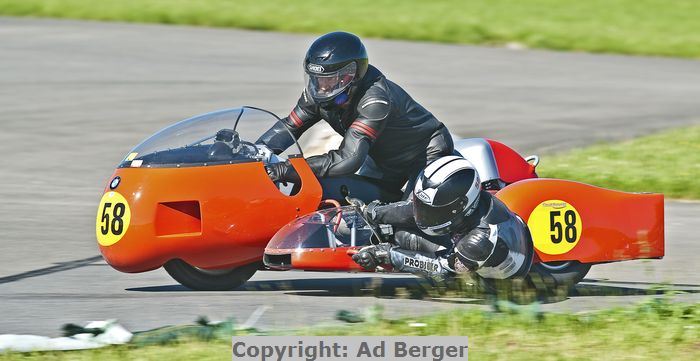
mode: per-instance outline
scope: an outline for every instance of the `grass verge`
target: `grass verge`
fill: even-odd
[[[675,129],[623,142],[596,145],[545,158],[538,168],[538,174],[542,177],[549,177],[574,180],[606,188],[628,191],[643,192],[662,192],[668,197],[688,199],[700,199],[700,125],[687,128]]]
[[[293,1],[275,0],[262,1],[248,0],[102,0],[98,2],[87,0],[2,0],[0,4],[0,15],[58,17],[67,18],[227,27],[294,32],[321,33],[340,29],[371,37],[474,44],[501,44],[517,42],[530,47],[562,50],[655,55],[700,58],[700,2],[693,0],[473,0],[442,0],[434,1],[406,0],[398,2],[391,0],[361,0],[341,2],[314,0]]]
[[[649,300],[634,307],[612,309],[593,313],[571,314],[539,313],[531,306],[499,313],[474,310],[461,310],[413,319],[391,320],[378,319],[374,321],[336,328],[312,329],[297,331],[301,335],[468,335],[470,345],[469,358],[475,360],[543,361],[550,360],[590,360],[595,359],[618,360],[668,360],[689,361],[700,359],[700,305],[672,303],[666,296]],[[90,351],[0,355],[1,361],[66,360],[211,360],[231,360],[231,340],[227,337],[211,342],[187,341],[166,345],[139,348],[123,346]]]

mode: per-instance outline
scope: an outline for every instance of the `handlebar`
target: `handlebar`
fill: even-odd
[[[384,243],[388,242],[384,237],[381,231],[380,226],[366,216],[364,212],[365,204],[363,201],[356,198],[352,198],[347,195],[346,194],[345,199],[347,203],[355,207],[358,213],[370,228],[377,241],[380,243]],[[370,238],[370,243],[377,244],[377,243],[372,242],[372,238]]]

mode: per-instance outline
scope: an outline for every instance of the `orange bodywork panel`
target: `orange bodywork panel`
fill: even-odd
[[[319,248],[289,249],[273,249],[267,248],[265,251],[266,255],[288,255],[290,263],[287,267],[272,267],[281,270],[292,269],[300,269],[312,271],[348,271],[367,272],[362,267],[352,260],[351,255],[362,247],[338,247],[334,248]]]
[[[294,196],[287,196],[280,192],[267,175],[262,162],[256,162],[198,167],[168,168],[121,168],[116,170],[112,178],[119,176],[122,181],[114,191],[124,197],[130,218],[128,224],[120,217],[121,224],[115,224],[119,232],[123,232],[118,241],[100,242],[99,248],[107,262],[116,269],[125,272],[142,272],[160,267],[169,260],[179,258],[196,267],[211,269],[233,267],[261,259],[266,245],[275,232],[296,217],[314,211],[320,203],[322,192],[320,184],[303,158],[289,158],[302,180],[301,189]],[[97,211],[110,216],[109,208]],[[109,227],[109,219],[105,218],[105,230]],[[107,186],[105,195],[113,191]],[[98,241],[100,229],[98,212]]]
[[[662,194],[640,193],[628,193],[605,189],[577,182],[553,179],[528,179],[509,185],[495,195],[528,224],[539,261],[547,262],[554,261],[576,260],[585,263],[595,263],[645,258],[659,258],[664,256],[664,198]]]

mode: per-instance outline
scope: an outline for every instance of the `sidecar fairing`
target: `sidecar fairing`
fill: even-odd
[[[553,267],[572,261],[582,264],[590,264],[648,258],[660,258],[664,256],[664,215],[662,194],[619,192],[572,181],[538,178],[522,180],[507,186],[495,195],[527,223],[532,236],[536,254],[535,263],[546,263]],[[372,236],[371,230],[352,208],[343,207],[317,211],[296,220],[282,228],[273,238],[265,250],[264,262],[271,268],[285,269],[356,271],[361,269],[351,259],[352,250],[367,244]]]
[[[630,193],[606,189],[582,183],[566,180],[538,178],[525,180],[509,185],[495,195],[527,223],[532,235],[537,257],[540,262],[554,262],[577,261],[581,263],[600,263],[636,259],[664,257],[664,194],[652,193]]]
[[[314,270],[362,271],[361,267],[354,262],[351,258],[352,251],[369,244],[374,234],[362,216],[352,206],[345,206],[319,210],[306,215],[295,220],[286,225],[276,233],[265,249],[264,262],[270,268],[281,270],[295,269]]]
[[[180,259],[194,267],[204,269],[215,269],[235,267],[260,260],[265,246],[277,230],[296,217],[315,210],[319,204],[322,192],[319,184],[303,157],[300,149],[296,143],[284,154],[278,157],[265,147],[251,143],[279,119],[273,114],[257,108],[243,107],[214,112],[184,120],[157,133],[133,149],[114,172],[105,190],[97,215],[96,230],[100,251],[111,266],[123,272],[140,272],[158,268],[171,259]],[[300,176],[301,184],[293,187],[281,188],[270,180],[264,167],[265,163],[283,161],[288,158]]]

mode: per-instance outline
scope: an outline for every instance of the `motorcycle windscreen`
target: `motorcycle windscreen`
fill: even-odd
[[[301,150],[292,134],[287,131],[277,135],[290,147],[271,158],[269,154],[261,151],[259,136],[281,120],[272,113],[262,109],[244,106],[240,108],[225,109],[189,118],[172,125],[158,132],[135,147],[120,164],[119,168],[172,168],[195,167],[253,162],[284,160],[288,157],[302,155]]]
[[[372,236],[372,231],[363,218],[352,206],[346,206],[321,210],[305,215],[287,224],[275,234],[266,247],[266,251],[283,250],[299,250],[313,248],[330,248],[363,246],[369,244]]]

